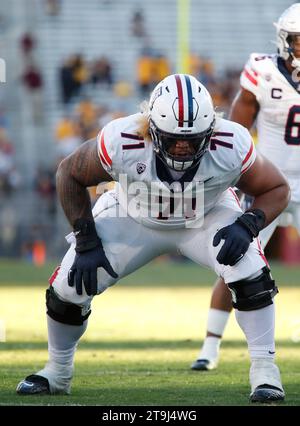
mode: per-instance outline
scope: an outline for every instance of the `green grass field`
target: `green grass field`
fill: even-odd
[[[101,405],[108,406],[131,405],[189,405],[193,406],[208,405],[248,405],[249,387],[248,377],[249,363],[245,340],[232,315],[225,333],[218,370],[207,372],[196,372],[189,369],[190,365],[197,355],[205,332],[206,317],[214,274],[189,263],[175,263],[155,262],[128,277],[102,295],[94,299],[93,308],[88,330],[81,341],[76,355],[75,372],[71,396],[19,397],[15,392],[15,387],[21,379],[43,367],[47,359],[47,347],[44,302],[47,279],[55,265],[35,268],[25,263],[0,262],[1,277],[0,288],[0,319],[6,323],[6,342],[0,343],[0,405]],[[300,381],[300,268],[284,268],[275,264],[272,271],[280,287],[280,294],[276,297],[277,325],[276,331],[277,343],[277,362],[280,367],[287,396],[284,405],[300,405],[299,385]]]

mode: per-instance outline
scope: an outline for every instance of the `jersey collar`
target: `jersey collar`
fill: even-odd
[[[168,168],[163,162],[156,154],[155,156],[156,166],[156,170],[158,178],[163,182],[167,182],[170,185],[175,181],[168,169]],[[199,165],[197,166],[187,170],[181,177],[178,181],[181,185],[182,189],[184,189],[184,183],[191,182],[193,179],[199,167]]]

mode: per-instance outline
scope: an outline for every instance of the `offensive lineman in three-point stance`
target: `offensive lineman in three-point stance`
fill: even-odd
[[[88,141],[60,164],[57,174],[57,189],[62,206],[73,229],[73,234],[69,239],[71,246],[58,269],[51,279],[51,284],[46,294],[49,361],[43,369],[21,381],[16,388],[19,394],[70,393],[76,344],[86,330],[92,298],[159,255],[176,250],[197,263],[209,267],[225,280],[232,293],[238,323],[246,335],[251,361],[250,377],[252,401],[282,400],[284,396],[279,370],[274,361],[274,310],[273,299],[277,290],[258,240],[258,233],[276,218],[289,203],[289,187],[284,177],[268,160],[257,154],[249,132],[241,125],[216,117],[210,94],[193,76],[177,74],[167,77],[155,88],[143,112],[113,121],[106,125],[96,140]],[[87,187],[112,179],[117,182],[117,189],[101,195],[92,212]],[[234,185],[255,198],[252,208],[243,214],[232,189]],[[178,192],[184,201],[192,198],[192,203],[186,211],[184,202],[177,208]],[[126,189],[133,183],[140,189],[134,194]]]

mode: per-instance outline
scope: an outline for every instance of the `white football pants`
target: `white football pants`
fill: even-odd
[[[234,266],[225,266],[218,263],[216,257],[222,246],[223,242],[214,248],[212,242],[217,231],[222,228],[233,223],[237,217],[241,215],[242,211],[232,189],[228,189],[222,196],[215,207],[205,216],[202,227],[196,228],[185,228],[173,230],[151,229],[139,223],[130,217],[114,217],[112,209],[116,209],[117,202],[113,195],[113,191],[109,191],[103,194],[94,206],[93,213],[97,231],[101,238],[106,255],[116,273],[120,279],[133,272],[160,255],[176,251],[202,266],[206,266],[215,271],[218,276],[222,276],[226,283],[237,281],[255,274],[267,264],[258,239],[253,241],[244,257]],[[73,233],[66,238],[72,244],[62,261],[60,268],[56,271],[51,280],[55,291],[62,300],[83,306],[91,304],[92,296],[87,295],[84,290],[82,295],[77,295],[75,287],[70,287],[67,282],[68,272],[73,263],[75,255],[75,239]],[[117,280],[113,278],[102,268],[98,268],[98,294],[102,293],[109,287],[115,284]]]

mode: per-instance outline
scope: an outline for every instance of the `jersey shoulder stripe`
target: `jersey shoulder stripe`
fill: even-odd
[[[255,150],[253,141],[251,139],[251,144],[250,148],[243,161],[242,162],[241,174],[245,173],[253,164],[256,158],[256,150]]]
[[[143,137],[138,132],[141,115],[142,114],[138,113],[129,116],[116,119],[111,121],[105,125],[97,137],[98,154],[102,165],[107,172],[114,178],[120,173],[122,173],[125,166],[124,153],[126,153],[126,159],[129,158],[127,154],[132,154],[136,148],[140,154],[142,149],[146,147]]]
[[[277,55],[275,54],[272,55],[256,53],[252,53],[249,58],[241,74],[240,79],[240,83],[241,87],[249,91],[254,94],[259,102],[262,96],[264,86],[263,81],[269,79],[270,75],[274,73],[276,65]]]
[[[252,83],[256,86],[258,85],[258,81],[257,80],[251,73],[247,68],[246,66],[243,71],[243,75]],[[256,74],[257,76],[257,73]]]
[[[250,148],[246,156],[242,162],[243,166],[248,161],[253,151],[254,147],[253,143],[252,143]]]
[[[103,164],[111,168],[112,164],[112,161],[108,153],[105,145],[104,136],[104,129],[103,129],[100,134],[100,140],[98,144],[99,152],[100,159]]]

